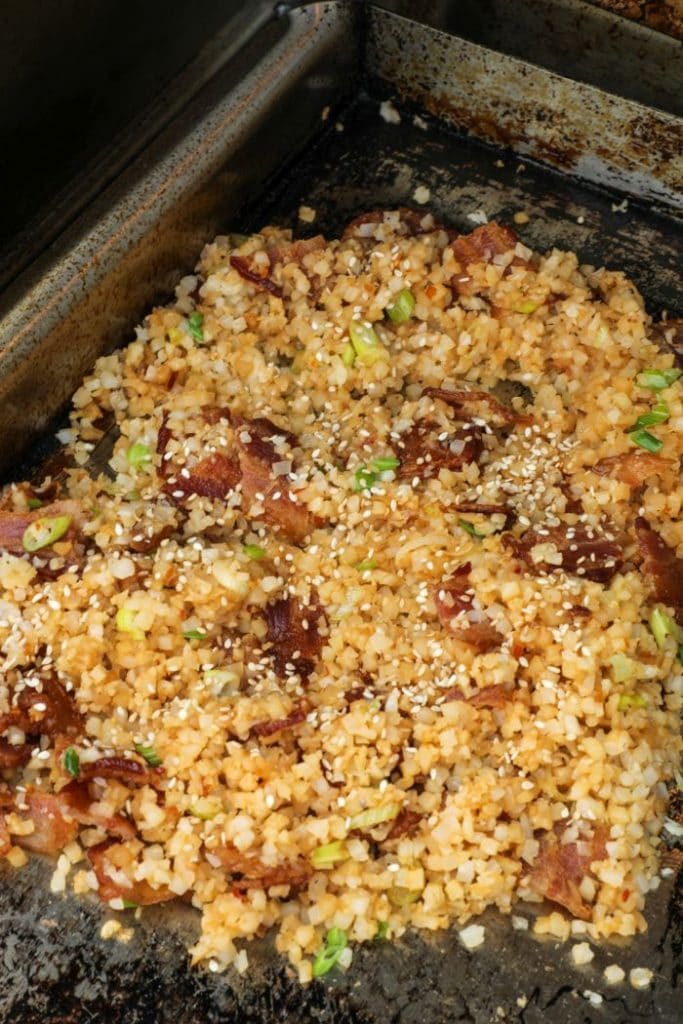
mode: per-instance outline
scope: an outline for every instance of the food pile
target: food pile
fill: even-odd
[[[507,228],[491,222],[459,235],[424,213],[404,209],[359,216],[338,240],[297,240],[273,227],[251,237],[218,237],[168,306],[151,312],[128,347],[100,359],[74,396],[70,427],[62,436],[70,468],[60,476],[5,489],[0,517],[0,853],[18,867],[29,851],[57,854],[52,889],[94,894],[119,911],[182,897],[200,909],[203,923],[192,957],[216,969],[248,967],[248,940],[275,926],[278,944],[305,981],[351,961],[353,943],[466,922],[492,904],[507,913],[525,903],[540,934],[631,935],[645,928],[645,895],[656,886],[666,787],[680,756],[679,716],[683,686],[683,381],[672,350],[677,324],[653,326],[633,285],[619,273],[580,266],[574,253],[534,254]],[[105,472],[93,468],[93,452],[106,436],[116,439]]]

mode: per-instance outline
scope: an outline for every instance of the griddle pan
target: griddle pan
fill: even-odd
[[[330,2],[278,8],[187,103],[167,129],[7,288],[0,302],[0,460],[7,480],[40,471],[55,444],[51,439],[70,395],[99,354],[131,339],[132,328],[154,302],[167,300],[176,281],[193,266],[203,244],[221,230],[250,231],[274,221],[305,235],[321,231],[332,236],[358,211],[412,203],[417,186],[429,187],[434,215],[468,231],[478,210],[507,222],[522,211],[530,218],[518,233],[533,248],[565,247],[577,250],[584,262],[622,268],[636,281],[653,315],[683,313],[679,274],[683,263],[683,124],[660,89],[655,107],[638,104],[638,71],[652,103],[663,39],[598,12],[591,41],[604,80],[614,31],[626,34],[634,74],[628,98],[593,82],[585,56],[575,62],[576,79],[560,77],[541,56],[553,49],[540,19],[538,65],[452,34],[452,4],[355,4]],[[101,924],[113,915],[132,922],[95,902],[49,894],[50,865],[36,858],[23,870],[0,873],[0,1021],[15,1024],[275,1024],[490,1024],[501,1021],[623,1024],[679,1021],[683,891],[673,872],[647,901],[648,932],[631,941],[602,943],[590,965],[576,968],[568,946],[512,930],[508,917],[485,913],[487,942],[473,954],[461,947],[456,932],[410,933],[397,943],[371,942],[356,951],[351,969],[302,988],[267,936],[249,944],[250,972],[215,975],[189,968],[185,945],[197,931],[197,914],[186,905],[145,909],[129,943],[100,939]],[[580,50],[589,8],[577,0],[561,0],[567,63]],[[653,969],[654,984],[647,990],[605,984],[602,969],[613,962]],[[380,102],[391,97],[401,123],[387,123],[380,115]],[[314,225],[298,223],[301,203],[318,211]],[[92,455],[96,464],[106,458],[106,444]],[[519,912],[531,919],[535,909],[520,905]]]

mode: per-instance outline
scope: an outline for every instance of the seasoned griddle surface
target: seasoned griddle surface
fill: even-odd
[[[241,977],[232,972],[219,976],[189,969],[186,947],[197,927],[194,912],[187,906],[147,909],[129,944],[99,938],[102,921],[117,916],[128,927],[131,912],[117,915],[94,902],[49,894],[50,866],[36,859],[21,872],[0,871],[0,1022],[11,1024],[281,1024],[489,1024],[499,1022],[586,1024],[669,1024],[680,1019],[680,1001],[677,995],[683,929],[677,908],[683,896],[670,879],[648,901],[649,932],[630,943],[603,943],[590,966],[574,968],[569,945],[513,931],[507,918],[494,912],[484,915],[487,939],[483,948],[469,954],[458,941],[457,931],[408,936],[396,943],[369,943],[357,950],[348,974],[335,973],[303,990],[267,938],[248,945],[251,972]],[[388,125],[379,116],[379,99],[365,97],[329,119],[316,143],[242,213],[239,223],[224,224],[225,230],[252,230],[270,222],[287,224],[303,235],[321,231],[333,237],[351,216],[366,209],[414,205],[413,190],[422,184],[431,190],[430,211],[467,231],[475,225],[467,215],[482,208],[488,216],[511,222],[515,212],[524,211],[531,220],[517,230],[525,243],[542,250],[555,246],[577,250],[583,261],[626,270],[642,291],[652,315],[683,310],[679,276],[683,260],[683,235],[677,222],[631,204],[624,212],[612,210],[621,198],[586,189],[575,182],[459,136],[426,119],[427,131],[413,124],[413,110],[401,105],[401,125]],[[635,992],[627,982],[613,988],[605,983],[602,971],[608,963],[652,968],[656,979],[650,989]],[[301,203],[319,211],[314,225],[303,225],[296,219]],[[594,1006],[589,993],[599,993],[604,1001]]]

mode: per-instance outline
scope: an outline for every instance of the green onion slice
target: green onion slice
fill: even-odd
[[[128,463],[134,468],[139,469],[152,460],[152,454],[150,449],[146,444],[139,442],[135,442],[127,451],[126,456]]]
[[[353,490],[358,492],[371,489],[377,481],[377,473],[370,470],[366,467],[361,467],[355,471]]]
[[[463,519],[459,519],[458,524],[463,530],[471,536],[478,539],[483,539],[485,535],[479,532],[470,521]]]
[[[370,559],[358,562],[355,567],[359,572],[373,571],[377,566],[377,561],[373,559]]]
[[[400,803],[390,803],[385,805],[369,809],[358,814],[352,817],[349,822],[349,830],[369,830],[380,824],[390,821],[396,818],[400,811]]]
[[[375,937],[376,940],[383,940],[388,937],[389,929],[389,921],[377,921],[377,931]]]
[[[69,775],[75,778],[78,776],[80,769],[80,760],[78,752],[72,747],[68,747],[65,752],[63,760],[64,766]]]
[[[255,544],[244,544],[242,550],[250,559],[256,560],[260,560],[266,557],[267,551],[262,547]]]
[[[32,497],[27,500],[27,505],[30,510],[36,510],[44,506],[42,500],[36,497]]]
[[[356,359],[356,351],[353,345],[349,342],[344,347],[341,354],[341,358],[343,365],[349,368],[353,367]]]
[[[389,317],[394,323],[401,324],[407,322],[411,317],[415,307],[415,299],[412,293],[407,287],[398,292],[393,303],[386,308],[386,312]]]
[[[225,668],[215,668],[204,671],[203,678],[210,685],[214,696],[219,697],[226,697],[235,695],[239,690],[240,676],[234,670]]]
[[[635,678],[637,671],[637,665],[632,659],[620,652],[616,652],[610,659],[614,681],[618,683],[622,683]]]
[[[520,303],[513,308],[515,313],[527,315],[533,313],[538,307],[538,303],[529,300]]]
[[[407,888],[398,886],[394,886],[388,893],[388,897],[392,905],[401,908],[413,904],[418,900],[422,894],[422,890],[411,890]]]
[[[333,842],[325,844],[316,848],[311,855],[311,863],[317,869],[332,867],[337,863],[346,860],[349,855],[343,840],[338,840]]]
[[[389,353],[380,341],[374,329],[368,324],[356,321],[352,321],[349,327],[350,340],[359,362],[366,366],[371,366],[380,361],[389,359]]]
[[[635,694],[623,694],[619,697],[618,706],[618,710],[623,711],[632,708],[643,708],[647,706],[647,699],[641,694],[633,693]]]
[[[41,517],[34,520],[26,527],[22,539],[22,544],[25,551],[32,553],[54,544],[67,533],[72,521],[72,517],[67,515],[52,517]]]
[[[390,456],[379,457],[373,460],[372,465],[373,470],[380,472],[392,471],[400,466],[400,460],[394,455]]]
[[[116,628],[120,632],[129,634],[132,639],[139,640],[144,639],[144,631],[135,625],[135,621],[137,617],[137,610],[124,606],[117,610],[115,621]]]
[[[122,899],[122,907],[125,911],[125,909],[138,909],[139,904],[131,900]]]
[[[342,929],[335,927],[328,931],[324,945],[318,953],[314,961],[312,972],[314,978],[321,977],[329,972],[338,962],[341,955],[347,944],[347,938],[346,934]]]
[[[655,607],[650,616],[649,625],[659,649],[665,646],[667,638],[671,635],[677,644],[683,644],[683,627],[679,626],[672,616],[667,613],[660,607]]]
[[[666,422],[669,417],[669,409],[667,403],[663,401],[658,401],[650,411],[639,416],[631,430],[632,431]]]
[[[221,812],[223,808],[220,799],[215,796],[195,797],[188,808],[191,815],[205,821],[212,820]]]
[[[184,639],[189,641],[194,640],[203,640],[207,638],[207,634],[197,629],[190,629],[192,630],[183,631],[183,635]]]
[[[200,343],[204,342],[204,338],[203,327],[204,317],[202,313],[195,311],[188,318],[188,325],[189,331],[194,340]]]
[[[650,390],[657,391],[666,389],[678,380],[683,374],[683,370],[675,368],[662,370],[651,368],[645,370],[637,376],[636,381],[639,386]]]
[[[135,744],[135,749],[138,754],[143,757],[146,762],[152,767],[158,767],[162,765],[162,760],[153,746],[149,746],[142,744]]]
[[[656,455],[661,449],[663,445],[662,441],[644,429],[637,429],[629,435],[633,443]]]

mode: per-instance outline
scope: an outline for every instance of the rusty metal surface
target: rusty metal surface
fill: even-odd
[[[604,92],[583,82],[576,82],[508,55],[504,55],[369,5],[368,62],[374,73],[401,93],[421,103],[428,110],[462,129],[497,145],[506,146],[587,181],[683,212],[683,119]]]
[[[643,23],[656,30],[667,33],[679,39],[683,39],[683,3],[679,0],[586,0],[615,14]]]

